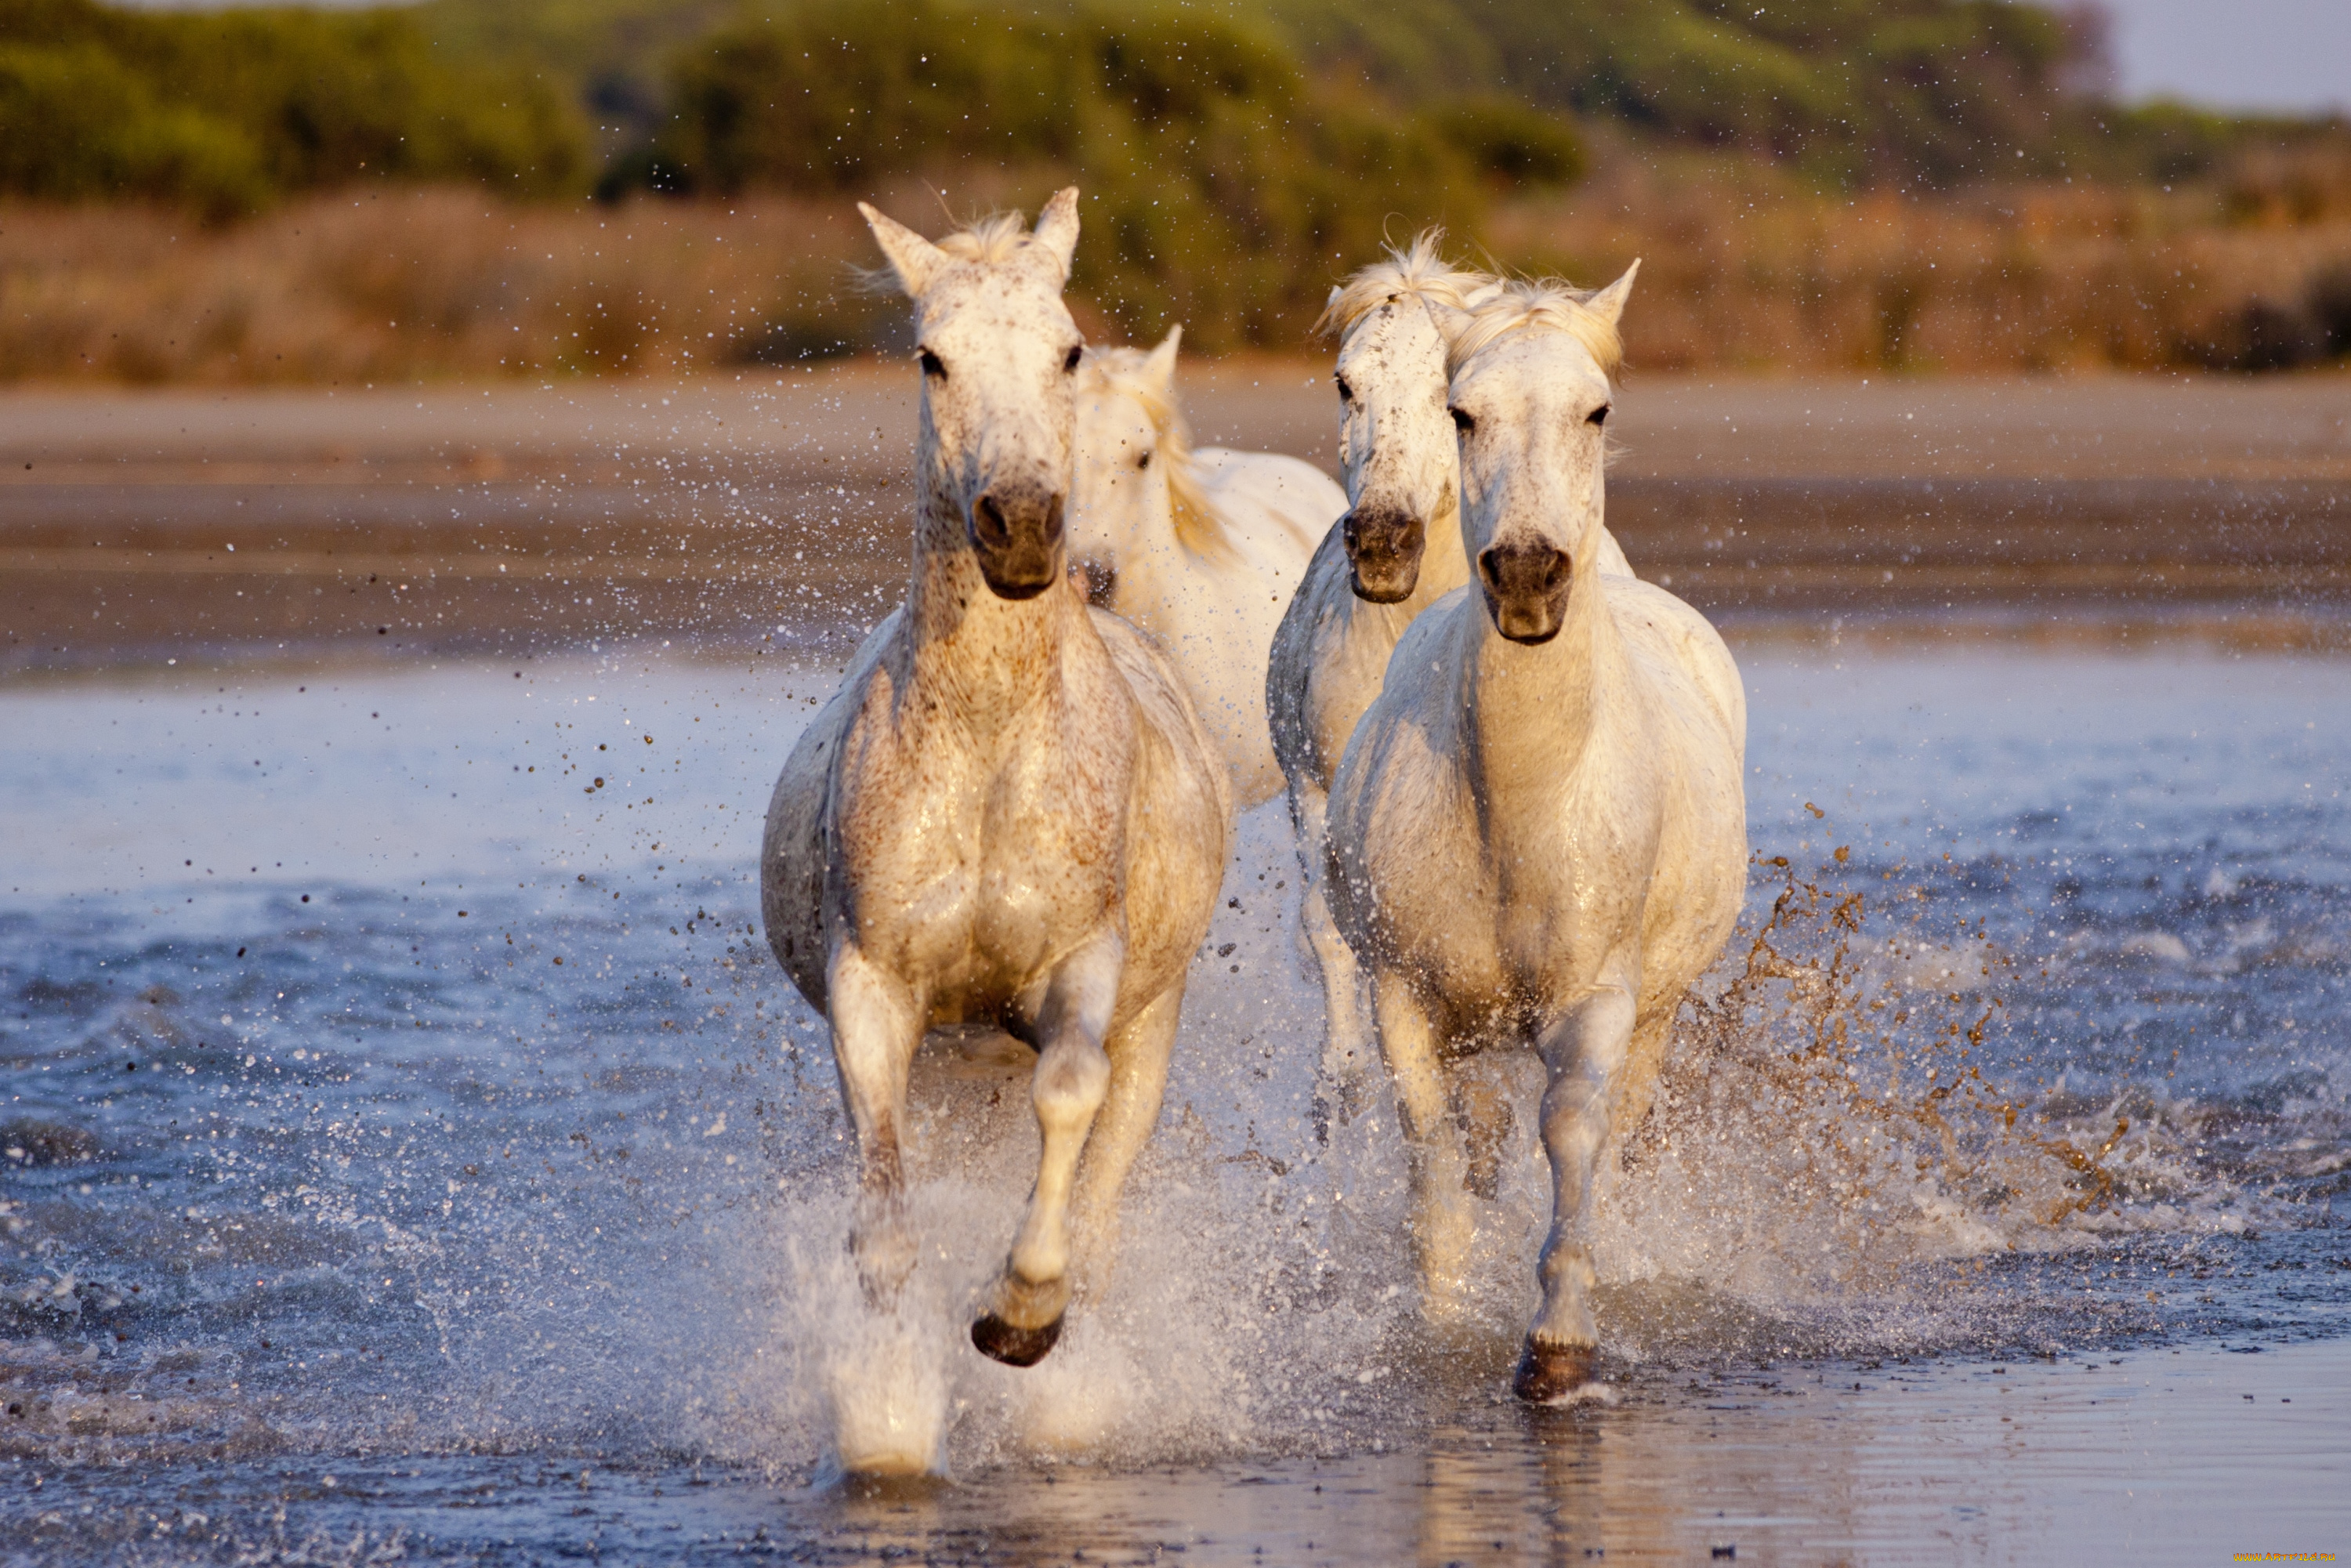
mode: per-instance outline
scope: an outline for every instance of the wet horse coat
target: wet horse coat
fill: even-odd
[[[1081,368],[1070,547],[1097,604],[1115,611],[1161,639],[1232,773],[1238,806],[1244,810],[1271,797],[1282,785],[1267,722],[1265,673],[1270,643],[1304,573],[1314,543],[1345,507],[1345,497],[1322,471],[1293,456],[1194,447],[1173,388],[1179,328],[1148,354],[1130,348],[1093,350]]]
[[[1376,1030],[1412,1149],[1419,1243],[1432,1311],[1457,1299],[1471,1227],[1463,1192],[1476,1175],[1448,1102],[1449,1064],[1494,1043],[1531,1045],[1548,1070],[1540,1125],[1553,1179],[1553,1212],[1539,1270],[1544,1295],[1514,1385],[1537,1403],[1573,1396],[1590,1380],[1597,1335],[1588,1300],[1594,1277],[1583,1228],[1601,1161],[1646,1115],[1678,1003],[1727,940],[1743,897],[1747,857],[1742,772],[1745,708],[1736,665],[1704,618],[1660,588],[1602,571],[1603,429],[1627,277],[1599,296],[1515,284],[1472,312],[1444,311],[1462,475],[1461,537],[1474,580],[1418,617],[1395,648],[1380,693],[1353,731],[1332,787],[1328,833],[1332,915],[1372,976]]]
[[[1273,748],[1286,780],[1301,863],[1301,930],[1324,983],[1327,1019],[1316,1117],[1351,1113],[1374,1053],[1357,962],[1331,916],[1324,883],[1324,834],[1331,785],[1350,736],[1381,688],[1394,648],[1417,616],[1469,579],[1458,528],[1458,453],[1447,402],[1446,346],[1431,309],[1461,308],[1495,292],[1494,278],[1447,264],[1433,229],[1334,287],[1321,326],[1343,334],[1334,378],[1341,401],[1341,458],[1349,509],[1324,535],[1273,639],[1264,683]],[[1603,526],[1599,570],[1629,577],[1632,570]]]
[[[935,246],[868,208],[866,217],[916,308],[923,383],[916,470],[919,506],[909,595],[860,648],[840,688],[796,745],[772,795],[762,856],[762,908],[770,946],[804,995],[828,1015],[844,1097],[856,1130],[862,1192],[851,1243],[870,1298],[891,1300],[916,1261],[904,1216],[902,1136],[910,1066],[926,1029],[966,1021],[994,1023],[1038,1049],[1031,1095],[1043,1142],[1035,1190],[974,1340],[990,1356],[1025,1366],[1052,1349],[1071,1295],[1074,1261],[1110,1244],[1121,1184],[1157,1116],[1188,964],[1206,930],[1221,877],[1231,810],[1225,774],[1165,656],[1121,619],[1089,608],[1068,578],[1061,535],[1081,338],[1060,298],[1077,232],[1074,190],[1056,195],[1030,236],[999,222]]]

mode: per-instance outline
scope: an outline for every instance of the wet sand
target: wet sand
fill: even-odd
[[[167,647],[301,646],[381,638],[385,648],[542,645],[611,634],[802,635],[871,620],[903,581],[914,386],[898,366],[852,365],[822,371],[712,381],[402,389],[0,393],[0,658],[9,668],[146,658]],[[1977,382],[1634,380],[1623,394],[1609,517],[1638,569],[1716,615],[2094,612],[2163,616],[2214,611],[2331,624],[2351,601],[2351,377]],[[1322,365],[1268,361],[1193,368],[1186,394],[1203,441],[1332,459],[1332,394]]]

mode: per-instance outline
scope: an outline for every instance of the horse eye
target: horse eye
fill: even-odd
[[[1081,363],[1083,353],[1083,344],[1078,344],[1071,347],[1068,351],[1063,365],[1064,373],[1073,373]]]
[[[1351,385],[1343,376],[1335,376],[1334,382],[1339,396],[1343,402],[1352,402],[1354,399],[1354,394]]]
[[[1452,407],[1447,410],[1458,430],[1465,434],[1471,432],[1475,426],[1475,421],[1472,416],[1458,407]]]
[[[1153,454],[1148,449],[1140,455],[1137,461],[1137,470],[1147,470],[1150,465]]]
[[[946,370],[943,362],[935,353],[926,348],[918,350],[918,360],[922,371],[925,376],[943,380],[946,379]]]
[[[1596,427],[1604,426],[1610,412],[1610,405],[1603,404],[1588,416],[1588,423]]]

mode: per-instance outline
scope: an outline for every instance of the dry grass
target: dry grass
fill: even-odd
[[[97,377],[133,382],[354,382],[549,373],[680,372],[700,365],[862,348],[885,327],[875,307],[849,287],[848,260],[867,246],[855,213],[775,201],[715,209],[650,201],[618,209],[496,204],[471,191],[371,191],[292,205],[237,227],[209,229],[175,214],[137,208],[0,208],[0,380]]]
[[[1635,364],[1654,369],[1737,367],[1823,371],[1890,369],[1979,372],[2304,361],[2325,356],[2328,285],[2351,281],[2351,162],[2325,160],[2260,162],[2197,191],[2038,185],[1980,189],[1928,201],[1881,195],[1848,201],[1798,192],[1753,167],[1673,178],[1624,159],[1572,197],[1504,211],[1489,228],[1495,255],[1519,268],[1604,282],[1637,256],[1645,264],[1625,332]]]
[[[560,373],[679,373],[715,364],[793,361],[877,348],[901,329],[903,306],[860,294],[849,268],[872,258],[852,206],[769,198],[706,205],[645,199],[619,208],[503,204],[465,190],[377,190],[318,199],[223,229],[151,209],[0,206],[0,381],[95,379],[133,382],[359,382]],[[2351,171],[2340,158],[2250,164],[2195,192],[2037,185],[1923,200],[1823,198],[1749,165],[1721,164],[1675,173],[1619,155],[1573,196],[1500,208],[1486,228],[1495,256],[1513,267],[1599,282],[1638,255],[1646,265],[1626,338],[1635,367],[2000,371],[2257,361],[2280,334],[2325,351],[2328,278],[2351,292]],[[911,217],[923,199],[895,193]]]

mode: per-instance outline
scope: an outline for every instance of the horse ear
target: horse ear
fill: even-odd
[[[1619,321],[1641,264],[1639,258],[1635,258],[1625,274],[1606,287],[1593,295],[1586,302],[1587,308],[1600,315],[1613,327]]]
[[[911,298],[919,298],[939,270],[948,265],[952,259],[931,242],[862,201],[857,205],[896,276],[903,290]]]
[[[1172,326],[1168,334],[1147,356],[1144,368],[1153,380],[1164,388],[1172,386],[1182,332],[1181,324]]]
[[[1438,299],[1424,298],[1423,303],[1440,336],[1448,348],[1459,339],[1473,319],[1472,312],[1454,307]]]
[[[1057,282],[1066,285],[1080,230],[1077,204],[1080,194],[1077,186],[1063,188],[1050,200],[1040,213],[1031,236],[1053,260],[1059,272]]]

